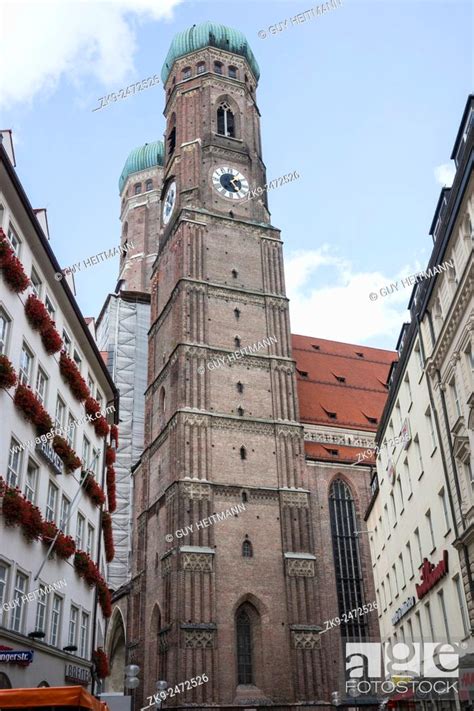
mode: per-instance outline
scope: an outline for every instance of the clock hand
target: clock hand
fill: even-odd
[[[235,185],[234,181],[239,179],[235,176],[234,178],[230,179],[230,181],[234,187],[237,192],[239,188]]]

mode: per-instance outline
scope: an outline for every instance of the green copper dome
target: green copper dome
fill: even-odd
[[[155,141],[136,148],[131,151],[125,163],[123,170],[119,179],[119,189],[121,193],[129,175],[156,166],[163,166],[164,160],[164,145],[162,141]]]
[[[211,46],[244,56],[247,60],[257,80],[259,79],[260,71],[256,60],[245,36],[239,31],[217,23],[209,21],[193,26],[175,35],[162,68],[161,77],[164,85],[168,78],[173,64],[175,60],[197,50]]]

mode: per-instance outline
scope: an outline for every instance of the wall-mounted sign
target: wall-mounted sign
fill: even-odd
[[[43,458],[53,470],[57,474],[64,474],[63,464],[62,460],[54,450],[49,442],[41,442],[36,445],[36,451],[40,453]]]
[[[34,650],[15,650],[8,648],[3,647],[3,649],[0,649],[0,663],[11,663],[15,664],[19,663],[30,664],[33,660]]]
[[[392,617],[392,623],[393,625],[397,624],[404,615],[415,606],[416,600],[414,596],[411,596],[398,608]]]
[[[403,443],[404,449],[406,450],[410,444],[411,438],[410,426],[408,416],[404,421],[400,433],[400,438]]]
[[[448,552],[446,549],[443,553],[443,558],[436,566],[429,562],[428,558],[424,558],[421,570],[421,584],[415,584],[418,599],[422,599],[437,583],[440,579],[448,573]]]
[[[70,664],[65,664],[65,681],[81,685],[86,686],[91,682],[90,670],[76,665]]]

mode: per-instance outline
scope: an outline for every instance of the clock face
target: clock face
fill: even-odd
[[[238,169],[227,166],[223,166],[214,170],[212,177],[213,185],[216,190],[220,195],[229,199],[236,200],[244,198],[249,193],[249,184],[246,178]]]
[[[163,223],[166,225],[169,221],[173,211],[176,201],[176,182],[172,181],[169,186],[166,193],[164,200],[163,209]]]

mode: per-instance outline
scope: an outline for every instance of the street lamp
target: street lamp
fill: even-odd
[[[162,692],[163,691],[168,688],[168,684],[165,680],[161,680],[156,682],[156,688],[158,693]],[[162,701],[161,696],[158,701],[156,702],[156,706],[159,710],[161,708],[163,704],[163,699]]]
[[[140,681],[138,675],[140,671],[140,666],[132,664],[126,666],[124,670],[125,675],[125,679],[124,684],[126,689],[136,689],[140,685]]]

